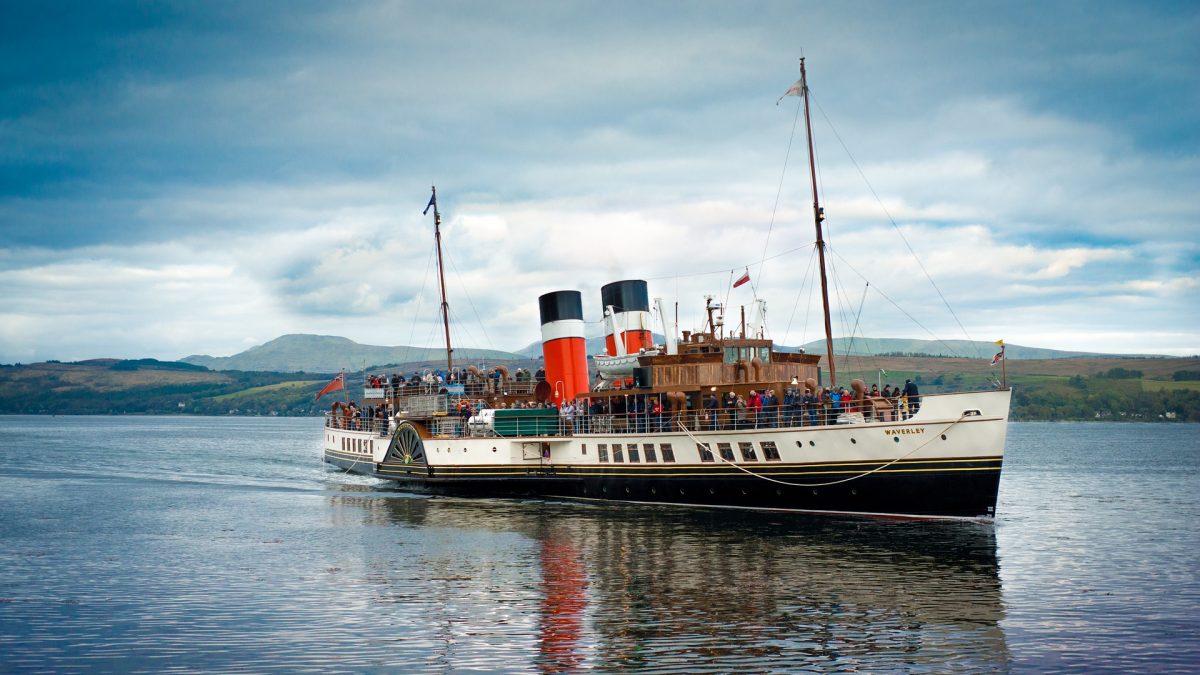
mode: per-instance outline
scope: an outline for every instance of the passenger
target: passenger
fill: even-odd
[[[663,431],[663,421],[664,407],[660,398],[657,396],[651,405],[650,413],[652,417],[653,431],[655,432],[659,432]]]
[[[704,410],[704,416],[705,428],[709,430],[716,430],[718,427],[718,415],[719,401],[715,393],[711,393],[705,398],[703,406]]]
[[[576,409],[572,400],[564,400],[560,408],[560,416],[563,426],[563,435],[573,435],[574,431],[574,422]]]
[[[734,418],[734,427],[738,429],[743,429],[748,427],[749,423],[748,415],[749,417],[748,407],[745,399],[740,395],[735,395]]]
[[[727,429],[736,428],[736,422],[735,413],[737,406],[738,395],[732,391],[728,391],[725,395],[722,405],[721,422],[721,429]]]
[[[921,405],[921,399],[917,385],[910,380],[906,380],[904,390],[904,394],[907,399],[909,410],[909,417],[914,416],[919,412]]]
[[[795,411],[797,407],[797,390],[793,387],[788,387],[785,391],[785,393],[781,403],[782,407],[782,426],[789,427],[796,425],[796,416]]]
[[[762,426],[775,429],[778,425],[778,399],[773,389],[768,389],[765,394],[761,399],[762,409],[764,417]]]

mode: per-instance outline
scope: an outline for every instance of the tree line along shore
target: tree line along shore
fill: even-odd
[[[332,376],[325,373],[218,371],[187,363],[140,360],[103,359],[80,362],[0,365],[0,414],[161,414],[314,416],[326,411],[332,399],[315,400],[315,394]],[[1200,357],[1092,358],[1009,360],[1006,365],[1008,384],[1013,390],[1012,420],[1200,421]],[[916,356],[842,357],[835,363],[839,385],[858,377],[869,384],[900,385],[911,378],[925,394],[984,389],[1000,385],[1001,366],[991,366],[988,360]],[[407,372],[436,364],[410,363],[367,368],[367,374]],[[347,373],[348,396],[355,399],[363,373]],[[515,368],[537,366],[532,361],[489,364]]]

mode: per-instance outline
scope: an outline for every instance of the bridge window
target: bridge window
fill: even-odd
[[[597,449],[598,454],[598,458],[600,462],[605,463],[609,462],[608,448],[607,444],[598,444]]]
[[[640,462],[638,445],[633,443],[627,445],[628,454],[629,462],[634,463]]]
[[[759,461],[755,451],[753,443],[749,442],[739,442],[739,448],[743,457],[743,461]]]
[[[697,444],[697,449],[700,456],[700,460],[703,462],[711,462],[715,461],[708,444]]]
[[[676,461],[673,453],[673,449],[671,443],[662,443],[660,448],[664,462],[670,462],[672,463]]]
[[[765,459],[769,461],[782,461],[774,441],[763,441],[761,444]]]
[[[613,444],[612,447],[613,462],[622,463],[624,462],[623,450],[621,444]]]
[[[718,451],[723,459],[729,462],[735,461],[735,460],[730,443],[718,443]]]
[[[644,454],[644,458],[646,462],[657,462],[657,458],[655,452],[655,446],[651,443],[647,443],[643,445]]]

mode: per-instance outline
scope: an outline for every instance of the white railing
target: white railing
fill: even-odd
[[[912,411],[906,411],[897,404],[880,407],[867,403],[837,405],[809,404],[769,406],[757,410],[751,407],[706,409],[655,413],[651,411],[578,413],[569,418],[559,414],[556,428],[547,431],[548,435],[595,434],[664,433],[689,431],[718,431],[825,426],[846,423],[850,414],[860,421],[897,421],[911,416]],[[399,417],[425,419],[430,432],[439,437],[498,437],[492,422],[463,415],[447,395],[404,396],[399,400],[409,406],[400,408]],[[388,432],[388,420],[383,418],[363,418],[363,411],[356,415],[325,413],[325,426],[332,428],[372,432],[385,436]]]

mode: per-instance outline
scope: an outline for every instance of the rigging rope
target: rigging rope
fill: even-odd
[[[880,290],[878,286],[871,287],[886,300],[915,324],[928,333],[933,340],[946,348],[952,355],[958,352],[905,310],[901,306]],[[866,282],[870,281],[842,256],[832,249],[829,251],[834,255],[853,272]]]
[[[458,271],[453,258],[447,253],[446,258],[450,261],[452,269],[456,276],[465,297],[484,335],[486,341],[490,349],[495,349],[494,344],[491,340],[485,325],[481,319],[459,271]]]
[[[408,363],[410,352],[412,348],[417,322],[420,315],[420,309],[423,297],[425,286],[428,279],[430,269],[435,251],[434,247],[431,246],[426,268],[422,280],[421,288],[417,295],[417,306],[413,316],[408,342],[403,353],[402,363]]]
[[[736,463],[725,459],[719,452],[713,453],[710,444],[699,441],[680,421],[678,426],[699,446],[703,446],[712,456],[719,457],[721,461],[735,468],[756,478],[782,485],[794,487],[825,487],[845,483],[871,475],[889,467],[909,457],[926,446],[930,443],[966,418],[965,414],[949,424],[938,433],[933,435],[925,442],[908,452],[878,467],[844,479],[821,483],[793,483],[780,480],[756,473]]]
[[[917,255],[900,228],[884,204],[874,188],[840,136],[829,117],[817,101],[816,106],[828,124],[834,135],[883,211],[927,279],[967,339],[972,342],[977,358],[980,357],[979,348],[974,342],[945,297]]]
[[[757,299],[757,289],[762,277],[772,232],[780,200],[796,129],[801,111],[801,102],[798,98],[796,112],[790,134],[780,178],[769,223],[768,230],[764,243],[763,252],[757,270],[759,278],[758,282],[751,280],[751,286]]]

